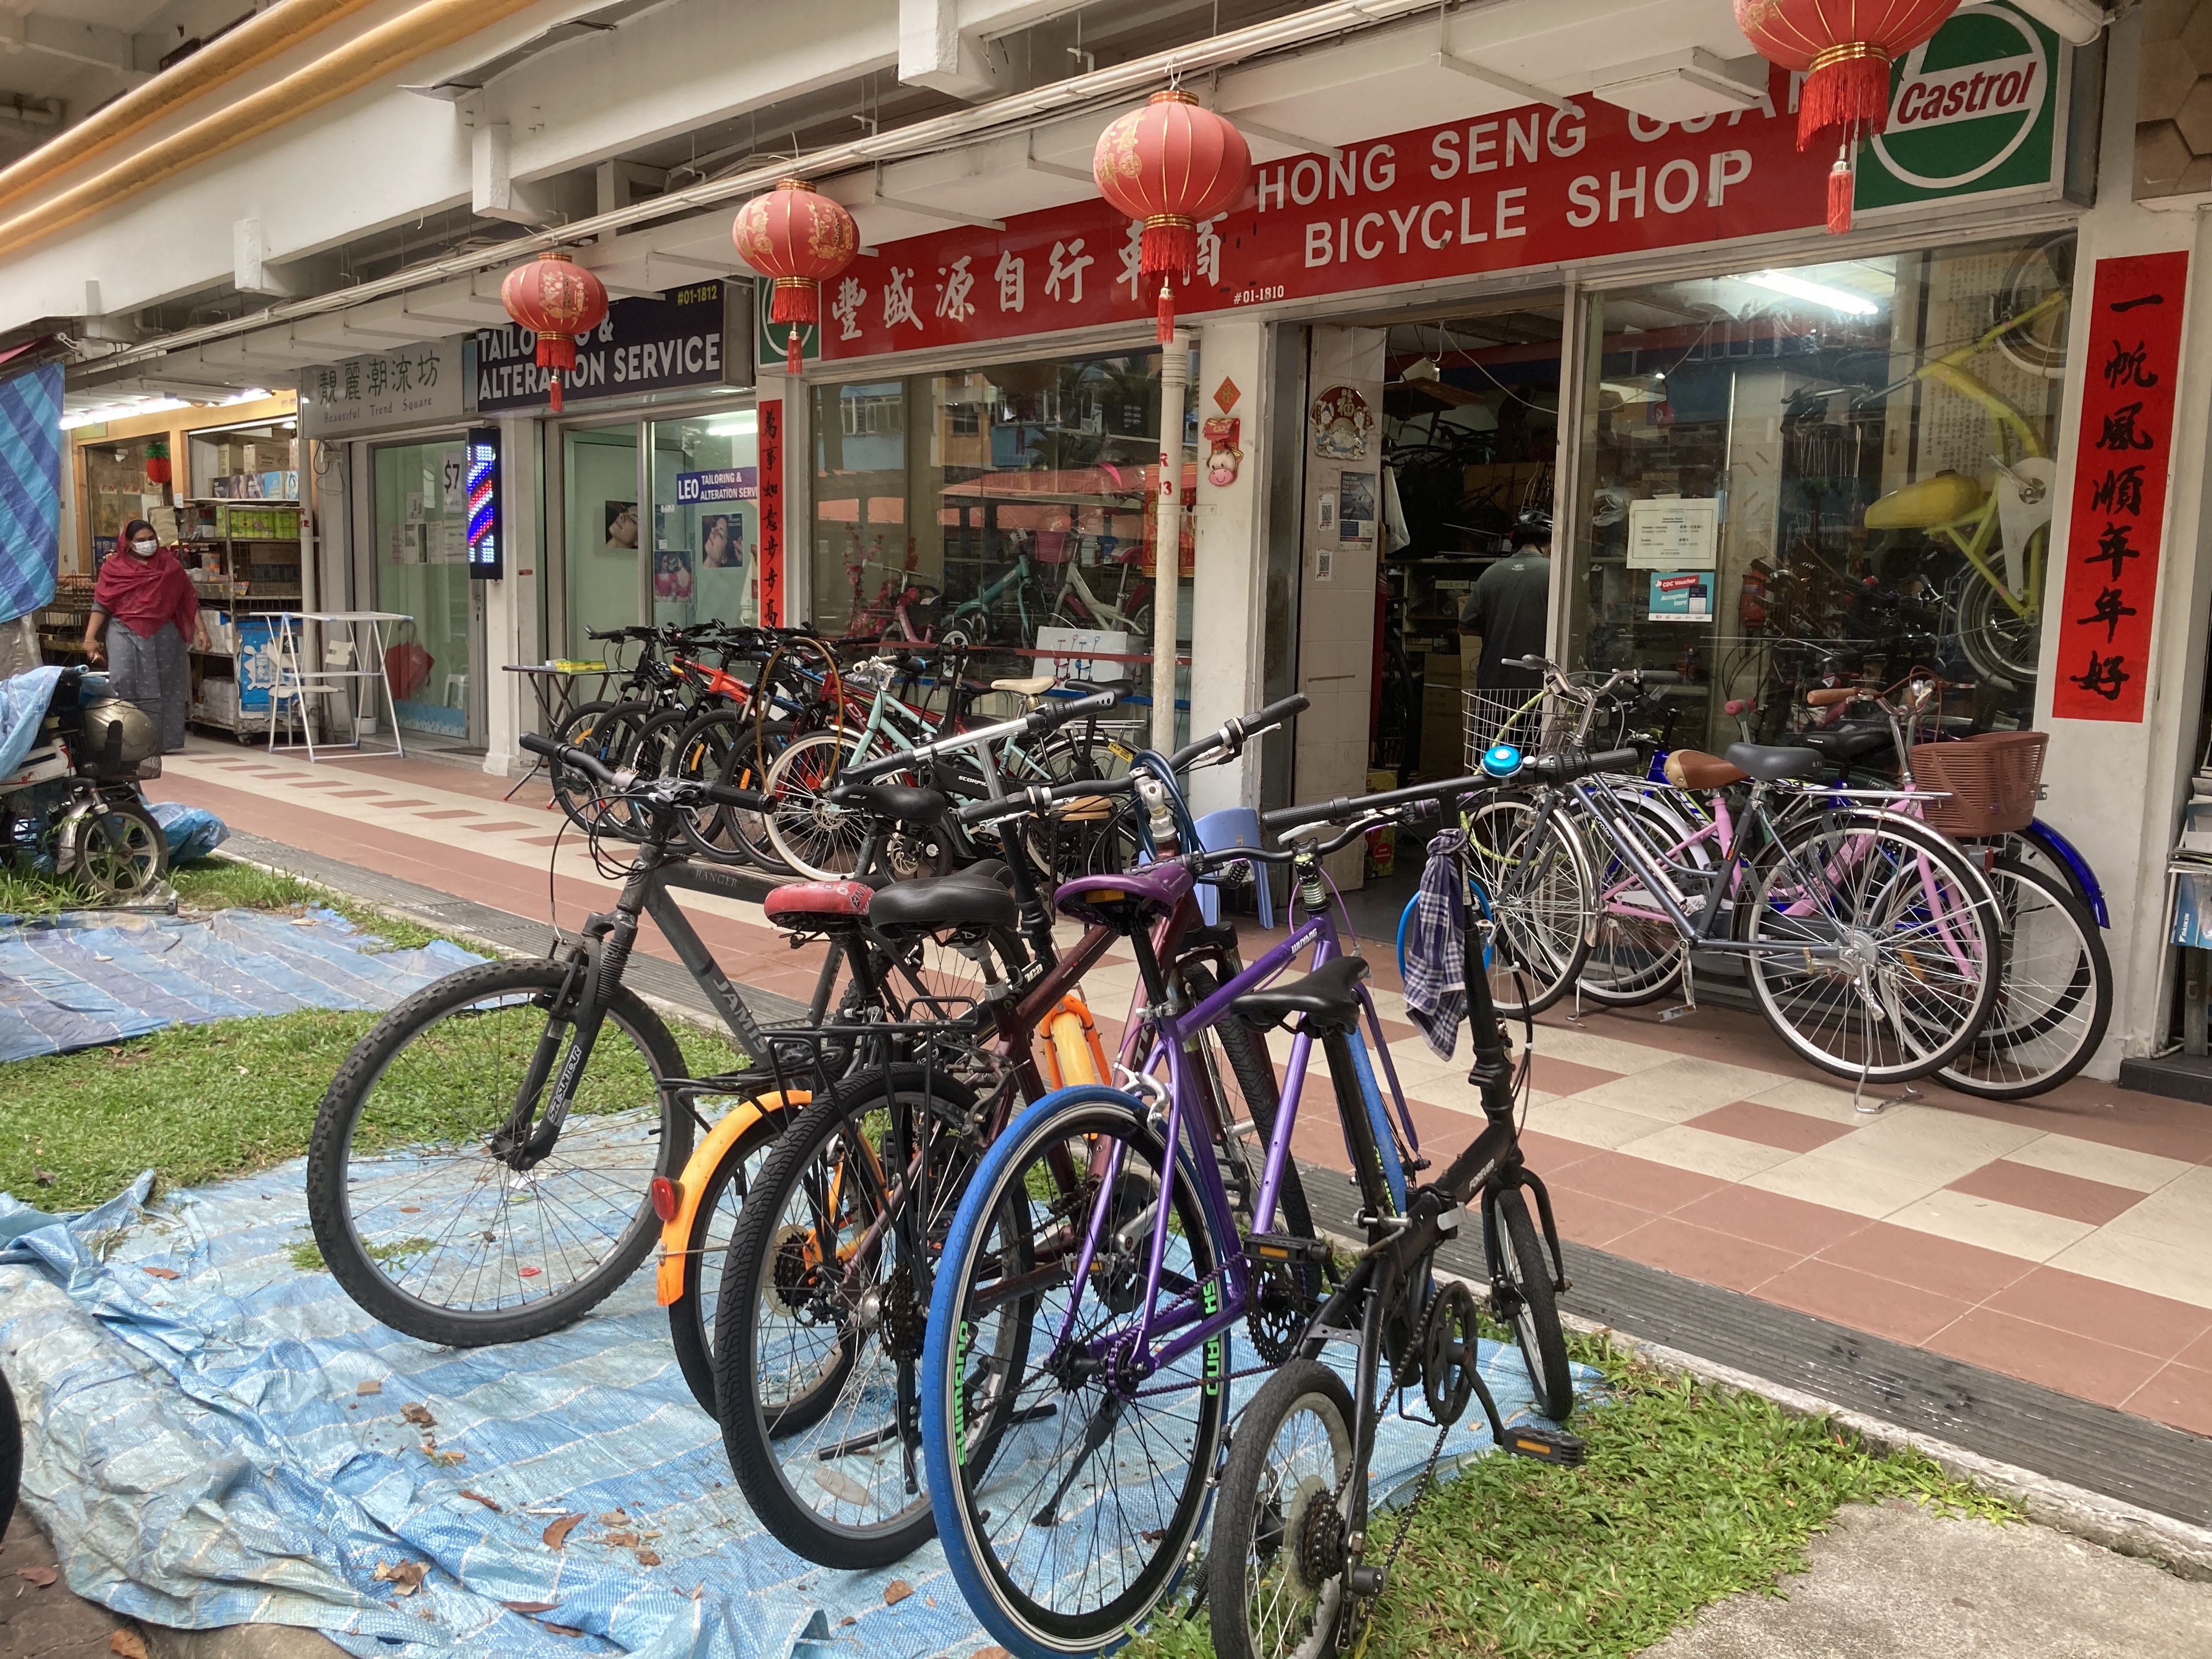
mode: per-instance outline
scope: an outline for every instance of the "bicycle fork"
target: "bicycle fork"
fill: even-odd
[[[490,1140],[490,1151],[520,1176],[550,1154],[567,1118],[637,935],[635,914],[618,909],[614,915],[590,915],[585,922],[581,952],[570,960],[568,979],[547,1011],[547,1023],[516,1095],[509,1117]],[[540,1115],[537,1105],[550,1081],[550,1093]]]

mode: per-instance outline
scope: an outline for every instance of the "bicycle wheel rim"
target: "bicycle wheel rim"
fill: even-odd
[[[816,880],[842,879],[856,869],[868,822],[866,814],[832,807],[827,797],[842,767],[853,758],[834,732],[823,732],[797,738],[779,756],[769,774],[770,792],[775,799],[767,819],[768,835],[779,857],[799,874]]]
[[[1076,1291],[1069,1285],[1079,1241],[1097,1217],[1109,1235],[1135,1229],[1136,1251],[1149,1251],[1151,1204],[1166,1155],[1131,1097],[1088,1087],[1048,1095],[994,1146],[963,1205],[933,1297],[923,1400],[925,1437],[948,1559],[972,1608],[992,1632],[1017,1650],[1091,1654],[1148,1615],[1171,1590],[1202,1519],[1227,1409],[1228,1334],[1225,1331],[1152,1375],[1107,1415],[1100,1410],[1109,1392],[1103,1371],[1061,1385],[1070,1354],[1128,1338],[1136,1316],[1110,1305],[1141,1294],[1141,1256],[1117,1248]],[[965,1403],[975,1382],[967,1363],[989,1324],[1023,1297],[1034,1297],[1035,1338],[1024,1373],[1000,1395],[1010,1423],[984,1457],[969,1451]],[[1184,1284],[1211,1278],[1218,1257],[1185,1165],[1172,1170],[1170,1278]],[[985,1218],[1015,1202],[1028,1206],[1030,1247],[1012,1271],[980,1249]],[[1056,1153],[1085,1176],[1073,1194],[1050,1174]]]
[[[1997,1001],[1975,1041],[1939,1074],[1947,1084],[1986,1098],[2022,1098],[2046,1091],[2077,1074],[2104,1039],[2112,1005],[2112,969],[2099,931],[2086,912],[2046,875],[2002,861],[1990,872],[2004,931],[2003,967]]]
[[[1535,808],[1522,801],[1493,801],[1475,811],[1468,818],[1468,873],[1495,923],[1488,970],[1494,1004],[1509,1018],[1539,1012],[1558,1000],[1578,975],[1589,951],[1586,927],[1594,891],[1589,865],[1578,839],[1555,817],[1537,826]]]
[[[1595,902],[1589,953],[1577,982],[1580,994],[1609,1006],[1632,1006],[1660,997],[1679,977],[1688,951],[1656,892],[1608,837],[1600,837],[1598,854],[1593,858]],[[1639,819],[1646,838],[1662,853],[1690,839],[1692,827],[1639,794],[1618,797],[1621,810]],[[1701,866],[1707,861],[1693,852],[1689,854]]]
[[[1325,1529],[1326,1522],[1315,1520],[1316,1506],[1337,1507],[1336,1494],[1352,1474],[1353,1439],[1340,1382],[1317,1364],[1304,1362],[1270,1380],[1270,1389],[1301,1389],[1279,1414],[1256,1398],[1239,1433],[1261,1432],[1267,1436],[1249,1496],[1224,1484],[1224,1502],[1249,1505],[1253,1518],[1237,1528],[1248,1540],[1242,1561],[1223,1563],[1240,1577],[1243,1647],[1255,1659],[1319,1659],[1332,1651],[1344,1604],[1342,1573],[1312,1583],[1301,1563],[1298,1540],[1310,1529]]]
[[[353,1091],[349,1115],[334,1127],[344,1140],[346,1172],[332,1212],[317,1217],[317,1236],[374,1274],[404,1308],[498,1335],[501,1329],[571,1298],[587,1307],[629,1270],[656,1228],[647,1190],[668,1152],[653,1046],[620,1008],[611,1009],[576,1086],[571,1111],[550,1155],[521,1173],[487,1152],[484,1142],[507,1115],[549,1018],[538,1000],[559,984],[558,970],[461,999],[419,1026]],[[470,1116],[447,1102],[477,1103]]]
[[[1954,1058],[1979,1030],[1996,994],[1999,940],[1989,886],[1948,843],[1917,825],[1868,816],[1810,823],[1761,869],[1752,904],[1751,943],[1781,949],[1753,951],[1748,974],[1764,1013],[1784,1040],[1814,1063],[1839,1075],[1879,1082],[1904,1081],[1931,1074]]]

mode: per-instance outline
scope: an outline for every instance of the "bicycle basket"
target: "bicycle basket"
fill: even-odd
[[[1470,774],[1479,769],[1483,754],[1498,742],[1509,743],[1527,755],[1552,756],[1572,748],[1583,709],[1554,694],[1465,689],[1462,692],[1466,734],[1465,760]],[[1623,708],[1610,703],[1598,709],[1581,747],[1592,753],[1619,746],[1625,739],[1626,723]]]
[[[1927,801],[1923,815],[1929,825],[1954,837],[1982,837],[2025,829],[2031,823],[2039,796],[2048,735],[2038,731],[1983,732],[1962,740],[1915,744],[1911,752],[1915,781],[1922,788],[1948,793],[1949,799]]]

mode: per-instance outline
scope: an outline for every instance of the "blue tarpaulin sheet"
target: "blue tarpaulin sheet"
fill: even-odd
[[[391,951],[332,911],[312,909],[305,915],[231,908],[200,919],[98,912],[68,913],[48,921],[0,927],[0,1062],[93,1046],[153,1031],[168,1024],[302,1010],[386,1008],[446,974],[482,960],[442,940],[413,951]]]
[[[758,1527],[735,1487],[716,1425],[692,1401],[672,1354],[649,1267],[570,1329],[525,1345],[450,1351],[400,1336],[373,1321],[297,1251],[310,1236],[300,1164],[142,1205],[144,1186],[88,1216],[31,1232],[0,1249],[0,1349],[30,1425],[25,1498],[55,1541],[72,1588],[125,1614],[189,1628],[258,1621],[318,1627],[349,1653],[422,1659],[461,1650],[516,1659],[618,1653],[703,1659],[972,1655],[987,1644],[933,1543],[888,1571],[832,1572],[791,1555]],[[1432,1429],[1387,1418],[1373,1460],[1381,1491],[1406,1490],[1431,1452]],[[1526,1412],[1530,1394],[1516,1353],[1485,1343],[1482,1370],[1509,1416]],[[1451,1433],[1446,1462],[1480,1453],[1489,1443],[1477,1409]],[[426,1568],[418,1594],[401,1597],[376,1572],[410,1562]],[[556,1552],[542,1537],[549,1522],[568,1513],[586,1516]],[[427,1428],[402,1416],[414,1403],[435,1420]],[[885,1591],[902,1578],[914,1593],[888,1604]]]

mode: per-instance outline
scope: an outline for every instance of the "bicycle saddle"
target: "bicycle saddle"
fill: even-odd
[[[828,923],[865,917],[869,912],[873,890],[862,881],[793,882],[775,888],[763,902],[763,913],[771,923],[795,930],[818,927]]]
[[[866,811],[877,817],[905,823],[931,824],[943,818],[946,805],[945,796],[934,790],[886,782],[842,785],[833,790],[829,799],[833,805]]]
[[[1308,1029],[1316,1035],[1330,1030],[1351,1030],[1360,1018],[1356,983],[1368,975],[1369,966],[1363,957],[1347,956],[1334,958],[1299,979],[1237,996],[1230,1006],[1245,1024],[1264,1030],[1295,1014],[1305,1015]]]
[[[1809,747],[1764,745],[1740,742],[1730,745],[1725,752],[1725,761],[1752,778],[1769,782],[1816,775],[1823,769],[1823,756]]]
[[[1052,689],[1057,682],[1052,674],[1020,678],[998,679],[990,683],[992,690],[1012,693],[1025,696],[1037,696]]]
[[[949,929],[1012,928],[1018,920],[1018,901],[988,864],[974,866],[946,876],[897,882],[875,893],[869,911],[869,923],[875,932],[888,939],[905,939]]]
[[[1814,750],[1832,763],[1844,763],[1892,748],[1892,735],[1886,726],[1850,727],[1798,732],[1795,734],[1803,746]]]

